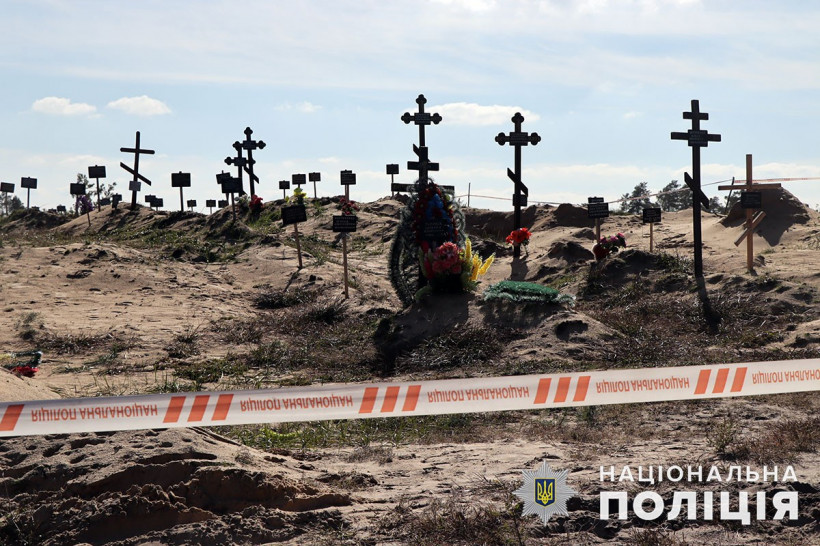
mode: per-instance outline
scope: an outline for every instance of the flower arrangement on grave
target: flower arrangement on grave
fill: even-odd
[[[527,227],[523,227],[518,229],[514,230],[506,237],[505,241],[514,247],[520,245],[524,245],[525,249],[529,244],[531,233]]]
[[[78,195],[76,198],[76,207],[80,214],[87,214],[94,210],[93,204],[89,196],[84,194],[85,195]]]
[[[257,215],[261,213],[263,206],[263,199],[257,195],[253,195],[249,202],[249,208],[253,215]]]
[[[17,375],[32,378],[39,370],[39,365],[43,354],[39,351],[29,351],[17,353],[0,353],[0,364],[4,368]],[[19,360],[19,357],[30,357],[26,360]]]
[[[357,203],[342,196],[339,200],[337,207],[341,211],[342,215],[351,215],[355,216],[360,209]]]
[[[429,283],[420,289],[415,296],[417,300],[433,291],[446,292],[475,291],[480,282],[479,278],[485,275],[495,258],[495,253],[483,261],[477,252],[473,252],[470,239],[466,239],[465,248],[461,249],[454,243],[448,242],[420,254],[419,262],[422,273]]]
[[[611,253],[617,253],[620,246],[626,248],[626,243],[625,236],[620,232],[615,235],[608,237],[601,237],[599,241],[593,246],[593,253],[595,256],[596,260],[600,261]]]
[[[433,220],[441,220],[447,235],[447,241],[457,241],[459,234],[455,224],[455,209],[449,196],[444,193],[438,185],[432,183],[426,185],[420,192],[418,197],[413,206],[413,215],[411,227],[415,235],[416,242],[424,254],[431,249],[429,242],[424,239],[423,227],[426,222]]]
[[[306,194],[301,188],[297,186],[293,191],[293,195],[288,197],[287,200],[288,204],[293,205],[305,205],[304,201],[306,196]]]

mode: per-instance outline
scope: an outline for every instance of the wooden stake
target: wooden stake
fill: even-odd
[[[297,249],[298,263],[298,267],[300,270],[303,266],[301,252],[301,248],[299,235],[298,228],[298,223],[294,223],[294,235],[296,243]]]
[[[347,250],[347,246],[346,242],[347,238],[347,233],[342,233],[343,251],[343,260],[344,282],[344,295],[345,299],[349,299],[348,278],[348,271]]]
[[[600,221],[599,217],[595,219],[596,240],[596,244],[600,243],[601,236]]]
[[[650,253],[653,253],[654,244],[653,237],[653,229],[654,223],[650,221],[649,225],[650,229]]]

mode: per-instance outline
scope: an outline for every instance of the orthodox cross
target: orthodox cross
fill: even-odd
[[[536,133],[529,133],[521,131],[521,126],[525,118],[521,113],[517,112],[511,119],[514,124],[514,131],[508,134],[500,133],[495,137],[495,141],[500,145],[509,144],[514,147],[515,152],[514,163],[515,171],[507,170],[508,177],[513,181],[514,185],[513,205],[515,210],[514,215],[514,230],[521,229],[521,206],[526,206],[526,197],[528,194],[528,188],[521,182],[521,147],[531,144],[536,145],[541,141],[541,137]],[[514,245],[514,258],[520,258],[520,245]]]
[[[742,185],[735,185],[733,180],[733,185],[718,186],[718,190],[731,190],[741,189],[740,204],[745,209],[746,217],[744,229],[740,236],[733,243],[738,247],[745,237],[747,244],[747,271],[753,271],[754,264],[753,259],[754,255],[753,236],[754,229],[762,222],[766,215],[762,209],[762,195],[759,190],[781,188],[781,183],[754,183],[752,172],[752,154],[746,154],[746,183]],[[753,212],[758,209],[757,215]]]
[[[243,170],[248,166],[248,159],[244,158],[242,153],[243,147],[239,141],[235,141],[233,147],[237,153],[236,157],[228,157],[223,161],[227,164],[236,166],[238,174],[237,178],[240,188],[243,186]],[[242,189],[236,193],[244,194],[244,190]]]
[[[134,176],[128,188],[132,191],[131,210],[135,210],[137,203],[137,193],[140,188],[140,180],[146,183],[150,186],[152,182],[139,173],[139,160],[140,154],[147,154],[151,155],[155,153],[155,150],[144,149],[140,148],[140,132],[136,131],[136,140],[134,148],[120,148],[120,152],[130,153],[134,153],[134,165],[133,169],[121,162],[120,166]]]
[[[250,138],[253,132],[250,127],[246,127],[244,132],[246,136],[246,140],[241,143],[242,149],[246,150],[248,156],[246,161],[245,170],[249,174],[251,195],[256,195],[254,185],[255,182],[259,182],[258,176],[254,174],[253,169],[255,162],[252,155],[253,150],[258,149],[264,149],[266,145],[264,141],[255,141]]]
[[[418,147],[414,144],[413,149],[418,157],[418,161],[414,162],[408,162],[408,170],[419,170],[419,178],[422,186],[426,185],[429,171],[438,171],[438,164],[429,161],[429,156],[425,138],[425,126],[432,124],[438,124],[442,121],[442,117],[437,113],[432,114],[424,111],[424,105],[428,102],[422,93],[415,99],[418,106],[418,112],[412,114],[405,112],[401,118],[404,123],[408,124],[413,123],[419,127],[419,143]]]
[[[707,147],[709,142],[721,142],[721,134],[711,134],[700,128],[700,121],[709,119],[708,113],[699,111],[699,100],[691,100],[691,111],[683,113],[683,119],[690,119],[693,127],[686,132],[671,132],[671,140],[685,140],[692,149],[692,176],[685,172],[685,182],[691,189],[693,193],[693,221],[694,243],[694,271],[696,277],[703,277],[701,217],[701,205],[708,210],[709,202],[701,189],[701,177],[700,168],[701,164],[700,147]]]

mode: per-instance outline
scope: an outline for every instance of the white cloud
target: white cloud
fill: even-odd
[[[51,96],[36,100],[31,107],[32,111],[54,115],[70,116],[89,115],[96,113],[96,107],[85,103],[73,103],[69,98],[55,97]]]
[[[148,116],[163,115],[171,113],[171,109],[166,104],[159,100],[151,98],[145,95],[135,97],[124,97],[108,103],[107,107],[113,109],[119,110],[131,115],[144,116]]]
[[[497,105],[485,106],[473,103],[458,102],[432,106],[425,110],[431,113],[439,113],[448,125],[480,126],[499,125],[509,123],[516,112],[520,112],[524,117],[526,121],[536,121],[541,118],[538,114],[515,106],[505,106]]]
[[[643,113],[641,112],[634,111],[631,111],[624,113],[622,117],[627,120],[632,119],[634,119],[643,115]]]
[[[309,102],[305,101],[300,103],[292,104],[288,102],[276,106],[274,110],[281,111],[295,111],[308,114],[316,112],[322,108],[320,105],[315,105]]]

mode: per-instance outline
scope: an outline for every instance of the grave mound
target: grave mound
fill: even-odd
[[[786,189],[781,187],[773,189],[761,190],[762,196],[762,210],[767,214],[766,223],[776,222],[784,227],[789,227],[795,224],[806,224],[811,220],[813,211],[798,199]],[[736,202],[721,223],[725,226],[730,226],[734,227],[744,222],[746,218],[746,211],[741,207],[740,202]]]
[[[562,204],[557,207],[553,213],[553,217],[556,225],[563,227],[589,227],[594,225],[594,220],[590,219],[586,208],[570,204]]]
[[[11,214],[0,226],[0,230],[4,233],[20,233],[28,231],[37,230],[50,229],[68,222],[71,218],[65,215],[51,212],[29,209],[21,209]]]

